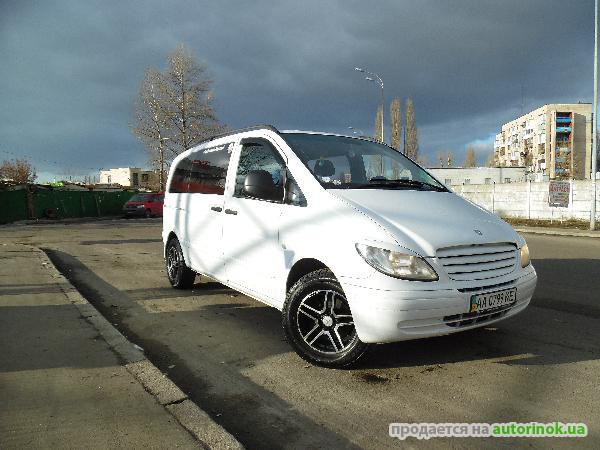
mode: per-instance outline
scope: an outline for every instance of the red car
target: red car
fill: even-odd
[[[142,216],[147,218],[151,217],[162,216],[163,214],[164,193],[139,193],[134,195],[123,207],[123,212],[125,217]]]

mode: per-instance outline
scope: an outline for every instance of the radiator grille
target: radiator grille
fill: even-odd
[[[440,262],[444,267],[450,279],[460,281],[466,281],[483,280],[503,276],[514,271],[518,260],[517,246],[510,243],[500,243],[498,244],[491,244],[459,246],[438,249],[436,255]]]

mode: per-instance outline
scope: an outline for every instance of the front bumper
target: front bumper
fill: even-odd
[[[424,282],[423,290],[382,290],[359,286],[346,282],[342,284],[350,305],[359,339],[366,343],[380,343],[401,341],[448,334],[479,327],[510,317],[524,310],[531,300],[537,283],[537,274],[531,265],[514,275],[513,279],[494,284],[494,280],[488,280],[488,284],[471,287],[451,289],[436,289]],[[468,314],[471,295],[513,288],[517,289],[517,300],[508,307],[477,315]]]

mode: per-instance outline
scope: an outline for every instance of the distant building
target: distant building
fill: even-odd
[[[591,127],[592,109],[591,104],[585,103],[575,104],[548,104],[503,125],[500,132],[496,136],[494,146],[495,163],[499,166],[526,166],[529,172],[534,174],[534,179],[584,179],[590,177],[591,169],[592,125]]]
[[[471,168],[453,167],[446,167],[444,168],[428,168],[427,170],[440,181],[446,185],[479,184],[489,184],[512,183],[523,182],[527,180],[527,169],[524,167],[475,167]]]
[[[150,189],[155,188],[158,183],[158,174],[153,171],[143,170],[139,168],[115,168],[113,169],[101,170],[100,175],[99,184],[112,185],[119,185],[124,187],[141,188]]]

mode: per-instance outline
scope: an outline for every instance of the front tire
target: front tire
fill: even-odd
[[[310,273],[301,278],[289,291],[283,309],[283,327],[289,342],[300,356],[307,361],[316,365],[335,368],[346,367],[356,363],[368,349],[368,345],[361,342],[357,334],[349,305],[341,286],[331,271],[327,269],[321,269]]]
[[[166,269],[168,278],[172,286],[177,289],[190,289],[194,284],[196,273],[186,266],[181,247],[177,238],[172,238],[167,244],[165,252]]]

